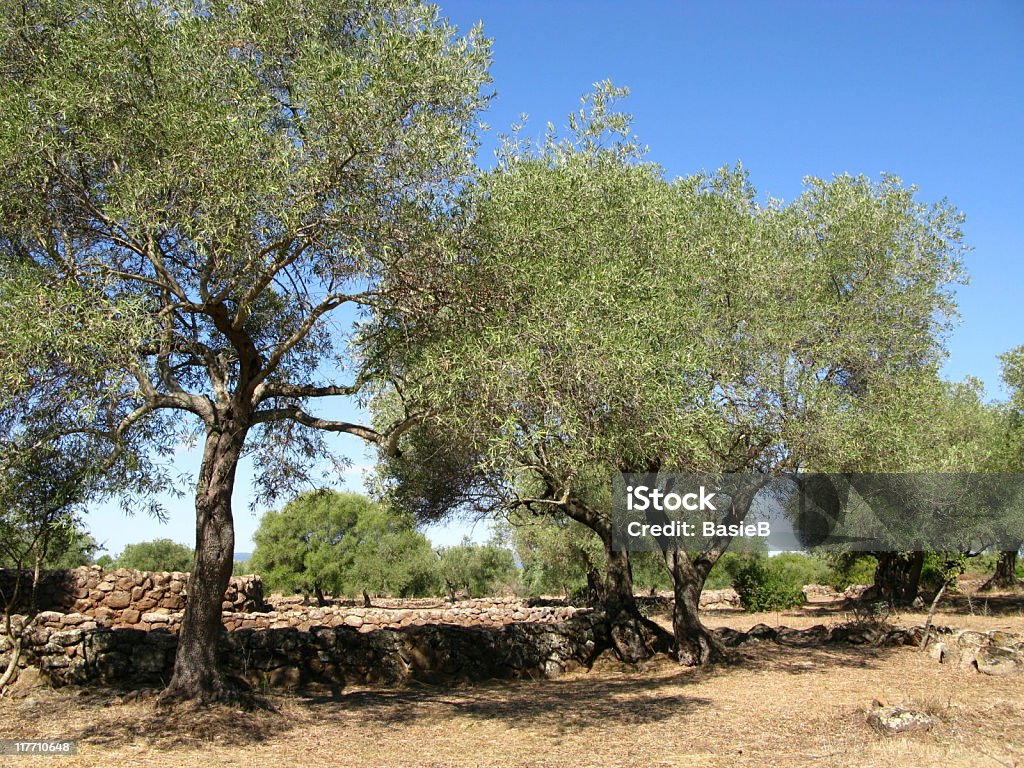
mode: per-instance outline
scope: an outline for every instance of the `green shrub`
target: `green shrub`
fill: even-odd
[[[715,590],[728,588],[732,586],[733,580],[739,567],[756,557],[764,558],[763,554],[756,556],[752,554],[726,551],[719,559],[711,569],[704,585],[704,590]]]
[[[791,552],[777,554],[769,559],[767,567],[773,572],[779,574],[785,583],[795,585],[800,587],[811,584],[828,584],[833,571],[822,558],[813,555]]]
[[[830,573],[825,582],[837,590],[842,591],[853,585],[871,585],[874,581],[874,577],[877,566],[877,558],[869,554],[853,552],[827,552],[817,556],[828,566]]]
[[[780,565],[773,565],[774,558],[748,558],[743,562],[736,563],[732,585],[739,595],[743,608],[749,612],[780,610],[801,605],[806,601],[800,585],[794,579],[792,569],[787,568],[788,563],[784,562]]]

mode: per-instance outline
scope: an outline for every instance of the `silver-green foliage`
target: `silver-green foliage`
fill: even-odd
[[[539,145],[510,141],[498,166],[469,191],[473,255],[458,273],[467,301],[445,315],[446,328],[405,368],[404,397],[433,405],[431,429],[462,450],[506,497],[523,501],[523,488],[535,488],[534,503],[559,509],[616,470],[686,469],[731,471],[832,470],[905,467],[915,451],[913,423],[926,411],[936,390],[944,336],[955,314],[950,285],[961,279],[961,217],[947,204],[925,205],[895,177],[806,179],[806,191],[793,202],[759,201],[745,171],[735,167],[668,181],[659,167],[642,161],[624,118],[609,108],[618,92],[605,85],[585,105],[566,140],[552,133]]]
[[[495,543],[478,544],[466,538],[458,545],[444,548],[439,551],[438,570],[449,596],[478,597],[498,594],[514,589],[518,575],[512,551]]]
[[[375,439],[374,432],[310,417],[306,398],[356,393],[375,366],[349,344],[358,336],[352,321],[402,305],[409,323],[415,313],[440,301],[445,244],[453,225],[452,192],[471,168],[476,113],[485,101],[489,49],[478,28],[462,39],[431,7],[404,0],[368,0],[337,5],[313,0],[273,0],[257,3],[159,1],[142,3],[35,0],[2,4],[0,31],[0,255],[44,288],[33,299],[50,306],[37,323],[25,317],[0,363],[12,362],[42,346],[105,387],[105,417],[96,428],[119,440],[140,431],[157,450],[175,442],[169,429],[191,431],[197,422],[170,418],[190,413],[207,426],[237,417],[261,432],[265,447],[255,456],[262,488],[269,496],[287,489],[318,454],[317,429],[331,427]],[[88,346],[73,348],[47,337],[71,327],[90,328],[114,315],[122,321],[99,326]],[[350,369],[345,387],[320,362],[337,358]],[[126,357],[109,354],[124,327],[133,339]],[[18,376],[18,365],[4,365],[4,383]],[[350,310],[338,324],[327,318],[342,306]]]

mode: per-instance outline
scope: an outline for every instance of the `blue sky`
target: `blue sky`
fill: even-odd
[[[971,374],[984,380],[991,398],[1001,397],[997,355],[1024,342],[1024,191],[1024,2],[631,2],[592,0],[489,2],[462,0],[441,3],[441,13],[464,31],[480,20],[493,43],[493,86],[497,95],[484,119],[492,128],[481,149],[481,163],[489,165],[496,135],[528,114],[527,135],[540,135],[549,121],[560,127],[596,81],[607,79],[632,91],[623,108],[634,116],[634,130],[670,178],[741,162],[761,195],[791,200],[801,192],[803,176],[891,173],[920,188],[919,199],[930,202],[946,198],[966,215],[965,240],[973,249],[965,260],[971,283],[957,291],[962,322],[950,341],[946,375],[955,380]],[[163,536],[192,545],[195,514],[187,497],[168,501],[171,520],[163,525],[142,516],[128,520],[112,505],[94,511],[86,520],[93,533],[115,555],[126,543]],[[249,551],[258,519],[247,509],[251,471],[242,466],[235,498],[237,551]],[[358,440],[342,438],[336,444],[357,466],[346,479],[350,487],[360,487],[360,466],[370,461]],[[437,543],[454,543],[466,529],[457,526],[428,532]],[[195,452],[178,456],[182,468],[195,471]],[[355,416],[352,406],[341,405],[331,415]],[[477,539],[486,536],[485,528],[476,526]]]

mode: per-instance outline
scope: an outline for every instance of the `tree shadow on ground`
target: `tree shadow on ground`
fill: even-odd
[[[333,697],[310,696],[303,701],[319,722],[355,716],[383,723],[404,724],[420,719],[467,717],[483,720],[499,720],[515,726],[537,727],[555,732],[598,723],[621,725],[649,725],[715,705],[710,698],[688,693],[685,688],[740,672],[780,670],[796,675],[821,673],[840,668],[866,669],[879,668],[887,656],[909,649],[854,646],[837,643],[789,645],[763,641],[738,648],[729,662],[698,669],[681,667],[666,657],[657,658],[629,671],[622,665],[555,680],[527,681],[495,681],[463,687],[438,686],[414,683],[403,689],[351,689]]]
[[[274,708],[244,709],[237,705],[217,704],[201,707],[182,705],[169,709],[157,705],[158,689],[147,689],[124,696],[112,691],[83,693],[75,698],[75,712],[70,715],[52,712],[54,720],[73,723],[65,737],[98,746],[113,747],[142,741],[152,747],[165,749],[204,745],[228,747],[256,744],[288,731],[293,727],[292,721]]]
[[[500,720],[513,725],[527,725],[557,732],[578,726],[604,722],[629,725],[651,724],[711,705],[710,700],[661,690],[668,687],[664,680],[634,677],[615,679],[581,679],[569,681],[509,681],[456,689],[432,686],[428,688],[418,686],[395,690],[363,690],[346,692],[339,700],[329,702],[313,699],[307,701],[323,717],[356,715],[384,723],[403,724],[420,718],[443,719],[461,716],[485,720]]]
[[[64,737],[107,748],[139,743],[160,749],[206,746],[247,746],[279,738],[295,728],[313,725],[340,729],[355,722],[373,721],[384,724],[445,723],[461,718],[537,728],[558,734],[603,723],[610,725],[641,726],[687,716],[715,706],[698,686],[713,679],[759,671],[782,671],[795,675],[826,674],[837,669],[878,669],[891,654],[915,652],[910,648],[857,646],[840,643],[798,643],[763,641],[741,645],[730,662],[697,669],[680,667],[664,656],[634,668],[604,660],[592,671],[553,680],[490,681],[473,685],[432,685],[414,682],[402,688],[353,688],[333,692],[325,688],[268,697],[277,710],[246,711],[237,706],[216,705],[200,709],[179,706],[169,712],[156,706],[157,689],[128,693],[107,690],[91,691],[67,689],[40,697],[31,706],[6,713],[35,722],[44,730],[48,724],[63,723]]]
[[[943,603],[939,609],[939,615],[951,613],[959,615],[982,616],[1019,616],[1024,615],[1024,593],[988,593],[978,592],[973,594],[957,594],[945,597]]]
[[[738,651],[737,658],[728,666],[751,671],[783,671],[796,675],[816,674],[831,669],[878,669],[885,659],[895,654],[915,652],[915,648],[907,646],[854,645],[840,642],[761,642],[744,644]]]

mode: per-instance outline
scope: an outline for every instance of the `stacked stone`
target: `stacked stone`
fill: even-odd
[[[703,591],[700,597],[700,608],[710,610],[742,610],[742,604],[738,594],[734,589],[730,588],[716,590],[707,590]]]
[[[436,608],[370,608],[338,606],[312,607],[295,607],[290,610],[274,610],[266,612],[247,612],[225,611],[221,617],[226,630],[295,628],[304,632],[315,626],[349,627],[364,633],[382,629],[401,629],[406,627],[439,624],[469,627],[487,627],[496,628],[515,623],[544,624],[560,623],[576,616],[591,613],[591,609],[566,606],[528,606],[521,602],[492,604],[487,601],[473,601],[465,606],[458,603]],[[45,611],[37,617],[37,625],[59,630],[79,627],[90,629],[99,626],[177,632],[184,614],[180,611],[172,611],[158,604],[145,612],[131,607],[116,611],[95,610],[91,613]]]
[[[509,624],[497,629],[439,624],[365,633],[349,626],[318,626],[304,632],[292,627],[262,630],[242,630],[223,634],[220,647],[221,662],[228,673],[243,677],[256,687],[292,689],[312,685],[343,686],[347,684],[401,684],[414,680],[436,683],[493,679],[556,677],[568,670],[588,666],[609,643],[607,628],[599,615],[585,613],[559,624]],[[134,685],[165,683],[172,671],[177,638],[174,633],[97,627],[83,628],[86,622],[74,629],[37,628],[30,633],[20,667],[34,666],[53,685],[98,683]],[[11,647],[7,638],[0,635],[0,664]]]
[[[51,571],[42,576],[36,604],[42,609],[83,615],[103,625],[135,626],[147,630],[151,625],[172,622],[167,616],[183,611],[187,597],[188,574],[180,572],[145,572],[127,569],[105,570],[98,565],[62,571]],[[231,577],[223,605],[224,611],[249,612],[262,610],[264,606],[262,581],[258,575]],[[12,594],[13,571],[0,571],[0,588],[4,594]]]
[[[490,627],[495,628],[514,623],[558,623],[592,611],[591,609],[563,606],[528,606],[520,601],[493,604],[489,601],[468,601],[435,608],[361,608],[342,606],[309,607],[263,613],[225,614],[223,620],[227,629],[277,629],[292,627],[305,631],[314,626],[347,626],[366,632],[382,629],[400,629],[405,627],[444,624],[471,627]]]
[[[718,590],[702,590],[699,605],[701,610],[742,610],[742,604],[738,594],[732,587]],[[670,591],[662,591],[652,595],[637,596],[636,601],[641,607],[651,611],[658,611],[671,612],[674,604],[674,594]]]

